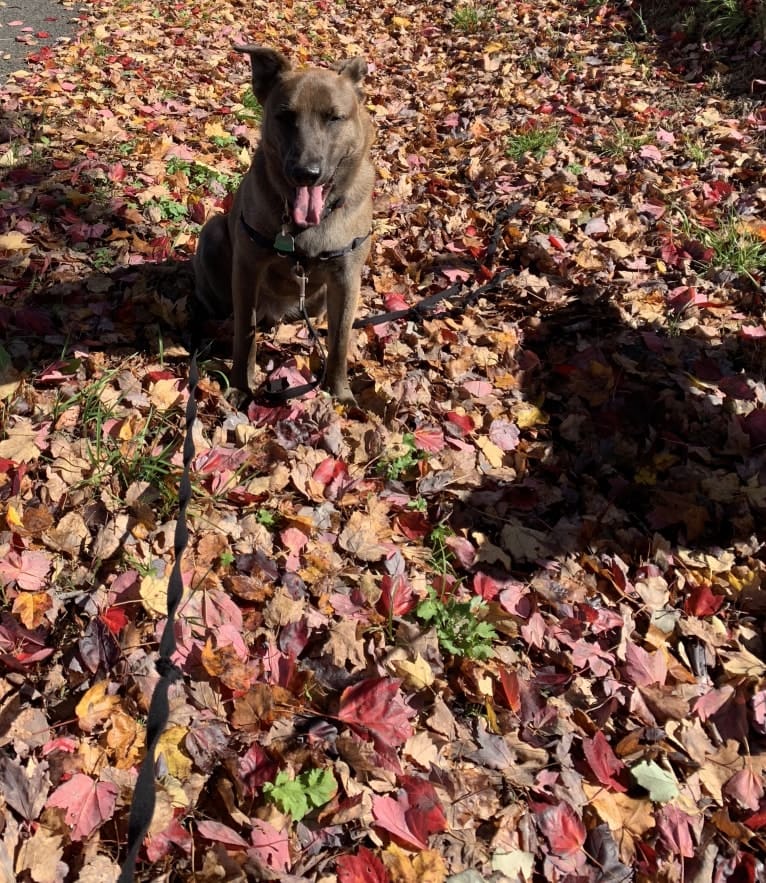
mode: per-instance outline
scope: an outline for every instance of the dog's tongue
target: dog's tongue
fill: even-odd
[[[300,226],[312,226],[320,223],[324,207],[324,195],[322,186],[302,186],[297,189],[293,212],[293,221]]]

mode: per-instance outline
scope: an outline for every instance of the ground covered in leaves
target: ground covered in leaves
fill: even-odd
[[[158,805],[140,864],[139,880],[337,879],[344,883],[639,880],[754,883],[764,875],[766,695],[763,521],[766,502],[763,108],[715,93],[703,78],[707,48],[659,38],[631,8],[554,0],[469,6],[394,2],[149,2],[104,0],[92,3],[69,47],[30,46],[31,66],[4,86],[0,175],[0,420],[0,660],[0,881],[114,881],[124,854],[128,811],[140,761],[173,545],[187,372],[189,263],[201,221],[225,205],[259,136],[246,63],[230,47],[240,41],[270,44],[304,65],[361,53],[370,61],[367,98],[377,129],[376,241],[364,282],[366,314],[401,308],[456,283],[483,295],[428,317],[361,328],[353,341],[352,382],[360,407],[343,409],[323,395],[239,414],[226,400],[226,325],[203,359],[187,550],[176,658],[186,677],[171,693],[171,718],[157,757]],[[313,365],[305,332],[297,324],[274,331],[262,349],[264,369],[301,379]]]

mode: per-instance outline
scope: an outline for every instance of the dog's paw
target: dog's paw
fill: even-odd
[[[355,397],[352,392],[349,384],[346,380],[346,382],[331,384],[329,390],[332,396],[340,403],[348,406],[352,406],[357,404]]]
[[[244,413],[249,403],[253,400],[253,396],[250,391],[241,389],[233,386],[226,391],[225,398],[229,405],[238,412]]]

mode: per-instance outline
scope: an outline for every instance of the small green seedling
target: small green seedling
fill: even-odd
[[[294,821],[300,821],[314,809],[322,806],[331,800],[337,790],[337,784],[332,773],[326,769],[313,769],[302,772],[292,780],[287,771],[280,771],[273,783],[265,783],[262,788],[265,798],[276,805],[281,812],[290,814]]]

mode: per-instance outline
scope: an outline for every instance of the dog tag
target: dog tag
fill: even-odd
[[[293,236],[286,232],[282,231],[276,235],[273,246],[276,251],[282,254],[291,254],[295,252],[295,242]]]

